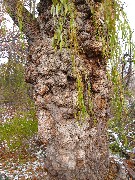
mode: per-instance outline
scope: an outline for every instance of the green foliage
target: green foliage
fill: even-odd
[[[82,77],[78,75],[77,78],[77,91],[78,95],[77,98],[78,96],[77,103],[78,110],[76,114],[76,119],[83,121],[85,120],[86,116],[88,116],[87,110],[85,105],[84,98],[84,86],[82,81]]]
[[[126,52],[132,52],[133,56],[133,63],[135,58],[135,44],[132,43],[132,32],[125,12],[124,12],[122,3],[119,1],[106,0],[95,7],[93,3],[89,3],[92,10],[93,16],[93,20],[95,27],[95,31],[97,35],[97,39],[102,42],[102,50],[104,58],[108,61],[109,70],[108,73],[108,78],[112,85],[110,94],[111,104],[110,102],[111,110],[111,115],[112,117],[109,122],[109,127],[113,133],[119,137],[115,138],[112,144],[112,140],[110,146],[111,150],[116,152],[120,152],[132,149],[133,144],[129,142],[133,142],[133,131],[129,124],[133,124],[133,119],[129,118],[130,113],[127,99],[129,98],[129,93],[127,89],[123,80],[122,73],[122,68],[123,62],[126,63],[125,59],[123,58],[122,54]],[[130,138],[128,137],[130,132]]]
[[[129,118],[129,110],[127,102],[128,93],[122,78],[122,62],[126,63],[122,56],[123,52],[128,52],[129,50],[133,52],[133,61],[134,63],[135,51],[135,45],[131,42],[132,38],[132,35],[129,23],[126,14],[123,9],[123,5],[122,5],[121,1],[104,0],[102,3],[98,3],[98,6],[95,6],[95,4],[92,0],[87,2],[90,7],[91,11],[93,15],[93,22],[95,26],[95,33],[97,37],[98,41],[102,42],[102,50],[104,58],[109,61],[109,67],[110,69],[108,73],[108,78],[111,82],[112,86],[111,93],[111,113],[113,118],[110,119],[109,126],[112,130],[112,132],[116,133],[125,150],[132,147],[129,147],[128,136],[129,129],[124,127],[129,124],[133,121]],[[64,47],[70,47],[72,63],[73,67],[73,71],[77,76],[77,82],[78,102],[77,100],[78,113],[76,116],[80,117],[83,119],[88,115],[86,107],[84,101],[84,85],[82,81],[82,76],[78,72],[76,65],[75,58],[75,54],[78,54],[78,47],[76,33],[76,25],[75,21],[76,15],[75,8],[73,4],[67,0],[54,0],[51,11],[55,18],[55,22],[57,26],[54,36],[53,41],[53,48],[60,47],[60,51]],[[66,18],[70,20],[69,27],[69,33],[66,32],[64,24]],[[93,108],[91,98],[89,95],[90,102],[90,106],[89,111],[92,112]],[[116,146],[116,149],[121,149],[116,140],[112,147]],[[91,95],[89,87],[89,94]]]
[[[110,123],[109,126],[112,130],[114,132],[118,135],[119,140],[121,143],[121,147],[116,140],[114,144],[112,145],[116,145],[116,146],[112,148],[114,151],[115,147],[118,151],[124,151],[132,148],[129,144],[128,134],[130,130],[131,129],[125,127],[133,121],[129,118],[128,106],[127,101],[128,93],[124,83],[123,82],[121,70],[122,68],[122,61],[124,61],[123,57],[122,56],[123,52],[128,52],[130,47],[132,52],[134,52],[134,45],[131,41],[132,37],[130,26],[128,22],[127,17],[125,13],[122,8],[122,5],[120,1],[116,1],[113,3],[109,0],[104,3],[104,5],[105,13],[104,11],[105,22],[107,26],[107,34],[106,48],[104,51],[106,57],[110,58],[110,61],[111,71],[109,75],[109,79],[111,80],[112,84],[111,105],[111,111],[113,118],[110,119]],[[107,9],[109,6],[112,7],[112,11],[109,9]]]
[[[53,40],[52,43],[53,46],[56,50],[59,47],[61,51],[63,47],[70,47],[71,50],[73,45],[75,50],[77,50],[78,42],[77,44],[76,31],[75,13],[74,3],[67,0],[53,0],[53,4],[51,10],[51,12],[54,18],[55,18],[56,30],[54,34]],[[68,43],[67,39],[70,39],[70,43]],[[66,28],[68,25],[69,29]],[[69,21],[66,20],[68,19]]]
[[[23,7],[21,2],[19,0],[17,3],[17,8],[16,6],[17,12],[17,17],[20,31],[22,32],[23,24],[22,25],[23,19],[22,21],[23,16],[22,15],[23,11]]]
[[[17,1],[17,17],[19,28],[21,33],[11,32],[17,38],[20,34],[20,41],[16,40],[14,36],[12,40],[12,35],[12,34],[8,33],[5,23],[7,21],[2,21],[3,26],[1,30],[3,35],[8,36],[5,39],[9,40],[9,42],[13,41],[16,51],[11,46],[12,51],[6,49],[6,52],[9,56],[8,63],[2,64],[0,66],[0,115],[1,119],[0,126],[0,145],[5,144],[6,149],[4,150],[11,151],[16,151],[26,149],[29,145],[29,140],[33,135],[37,133],[38,126],[38,122],[36,117],[34,104],[32,99],[29,97],[28,93],[32,96],[32,90],[30,85],[25,82],[24,71],[24,65],[21,60],[24,59],[26,51],[22,53],[22,50],[27,47],[22,30],[23,32],[23,6],[24,0],[21,4],[21,1]],[[7,118],[9,108],[13,112],[13,117],[12,114]],[[10,11],[9,7],[7,7],[7,11],[11,12]],[[1,113],[5,115],[5,117],[2,117]],[[10,42],[7,46],[10,46]],[[20,156],[22,154],[17,154]],[[17,28],[13,28],[14,30]],[[11,36],[11,39],[7,39],[10,38]],[[15,35],[18,34],[18,36]],[[4,107],[10,107],[8,108]],[[21,53],[20,51],[21,48]]]
[[[105,57],[110,60],[109,61],[110,70],[108,73],[108,77],[112,84],[111,94],[111,110],[112,118],[110,119],[109,126],[113,133],[117,134],[118,136],[110,146],[111,149],[116,152],[126,152],[124,151],[129,150],[132,148],[132,144],[129,142],[133,140],[132,139],[128,137],[129,132],[132,132],[132,128],[129,128],[129,124],[133,123],[133,118],[132,120],[129,116],[129,110],[127,98],[129,97],[129,93],[123,81],[122,73],[122,68],[123,62],[127,63],[126,62],[123,58],[122,56],[123,52],[129,52],[129,48],[134,55],[135,50],[135,46],[132,42],[132,35],[130,26],[126,15],[123,9],[121,1],[116,1],[106,0],[108,1],[103,1],[103,3],[101,7],[100,8],[104,15],[104,19],[105,25],[102,25],[102,28],[99,28],[98,33],[99,33],[99,37],[102,37],[103,47],[103,53]],[[131,133],[132,134],[132,138],[133,138],[133,134]],[[134,58],[135,56],[133,56],[133,60]]]
[[[78,92],[77,97],[77,111],[75,115],[75,117],[79,124],[80,125],[88,118],[93,118],[94,126],[97,124],[97,119],[96,121],[95,115],[93,111],[93,103],[91,93],[91,86],[87,77],[88,76],[84,74],[83,77],[84,75],[84,80],[82,79],[82,75],[78,74],[77,77],[77,81],[76,79],[77,85],[77,94]],[[84,97],[84,92],[85,94],[86,97]]]
[[[8,61],[8,63],[4,64],[3,63],[0,67],[1,72],[0,77],[0,98],[1,106],[0,110],[1,114],[8,114],[8,112],[5,106],[9,106],[13,112],[13,118],[10,117],[10,119],[6,119],[6,122],[1,123],[0,126],[0,142],[5,142],[10,150],[15,150],[20,148],[23,147],[24,143],[26,143],[25,146],[29,146],[26,142],[29,138],[37,132],[37,126],[38,126],[36,117],[35,112],[34,104],[32,100],[28,94],[28,90],[31,94],[31,90],[28,84],[27,85],[24,79],[24,68],[23,64],[17,61],[16,63],[13,59]]]
[[[77,112],[75,115],[76,119],[80,124],[86,117],[90,116],[89,115],[87,111],[86,106],[84,102],[84,94],[83,96],[84,89],[83,85],[82,78],[81,74],[77,70],[75,58],[78,53],[77,31],[77,27],[75,19],[76,17],[76,11],[74,5],[74,3],[67,0],[53,0],[53,4],[51,10],[52,15],[53,15],[56,27],[56,28],[52,42],[52,44],[55,49],[60,48],[61,51],[63,47],[67,48],[68,51],[70,51],[72,64],[72,68],[74,75],[78,78],[76,79],[77,97],[77,105],[76,103],[77,108]]]
[[[20,107],[26,105],[24,106],[28,106],[28,102],[30,102],[30,99],[28,95],[28,92],[30,88],[26,83],[24,80],[24,69],[23,65],[19,62],[15,62],[14,60],[9,60],[8,63],[4,64],[3,63],[0,67],[1,74],[0,75],[0,84],[1,90],[0,88],[1,100],[1,104],[5,103],[9,103],[15,106]]]
[[[0,142],[5,142],[10,150],[15,150],[20,148],[30,137],[36,133],[37,133],[37,129],[38,125],[35,113],[35,110],[31,109],[30,111],[26,112],[17,112],[17,113],[13,119],[9,119],[4,123],[0,125]]]

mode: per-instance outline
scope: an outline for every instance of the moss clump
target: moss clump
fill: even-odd
[[[7,122],[0,125],[0,140],[1,144],[3,141],[6,145],[7,143],[8,150],[15,150],[21,148],[22,145],[26,143],[27,140],[36,133],[37,133],[38,125],[37,119],[36,118],[35,111],[33,110],[28,111],[30,112],[17,113],[19,114],[15,115],[13,119],[11,119],[7,120]]]

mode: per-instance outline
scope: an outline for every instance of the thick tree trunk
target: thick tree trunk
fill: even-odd
[[[42,0],[39,7],[39,16],[38,20],[40,25],[40,38],[35,40],[30,47],[29,58],[26,73],[26,80],[34,85],[34,97],[38,110],[37,114],[39,122],[39,126],[38,130],[39,136],[46,145],[46,168],[48,172],[46,179],[67,180],[104,180],[108,172],[108,153],[107,130],[106,123],[107,125],[107,100],[108,88],[106,74],[106,64],[101,54],[101,43],[96,42],[94,35],[94,27],[92,23],[90,10],[84,0],[76,2],[76,5],[79,16],[77,19],[78,25],[78,40],[80,45],[83,49],[83,53],[76,57],[77,67],[79,69],[79,73],[83,76],[87,75],[87,80],[91,85],[91,90],[93,105],[93,112],[89,118],[86,118],[84,122],[79,126],[74,117],[74,113],[76,110],[77,92],[76,87],[76,78],[72,71],[72,63],[67,49],[63,49],[61,53],[59,50],[55,52],[52,47],[51,43],[54,32],[52,17],[50,13],[51,3],[49,0],[44,1]],[[85,91],[84,93],[86,97],[87,102],[87,95]],[[85,83],[85,77],[84,79],[84,85]]]

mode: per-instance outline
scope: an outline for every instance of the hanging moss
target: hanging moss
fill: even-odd
[[[120,141],[123,146],[124,147],[119,147],[119,149],[124,148],[124,150],[131,147],[128,147],[128,142],[126,135],[127,135],[126,131],[127,131],[125,127],[129,122],[128,113],[129,115],[128,108],[126,98],[128,94],[125,84],[123,83],[122,70],[123,63],[122,62],[124,61],[123,56],[123,52],[128,52],[130,47],[130,51],[133,52],[133,60],[134,58],[135,46],[132,42],[132,33],[126,14],[123,9],[123,5],[122,5],[121,1],[104,0],[102,4],[97,8],[99,9],[94,9],[94,19],[96,19],[95,24],[96,22],[95,27],[97,27],[97,32],[99,39],[98,37],[99,41],[101,38],[103,45],[103,53],[104,57],[108,60],[109,58],[109,66],[110,70],[108,73],[108,77],[111,82],[112,86],[111,93],[111,111],[113,118],[110,119],[109,124],[110,128],[115,132],[118,134],[119,138]]]
[[[122,54],[127,51],[130,45],[131,50],[135,56],[135,50],[134,52],[135,45],[131,42],[132,36],[131,29],[125,12],[124,12],[122,3],[118,0],[106,0],[100,1],[96,3],[90,0],[86,2],[89,6],[93,17],[93,23],[95,27],[95,32],[97,40],[102,43],[102,51],[104,58],[108,61],[110,71],[108,73],[108,77],[111,82],[112,86],[111,93],[111,112],[113,117],[110,121],[110,126],[115,132],[119,134],[121,140],[124,141],[125,146],[127,146],[127,138],[121,134],[126,132],[124,128],[125,124],[123,121],[127,120],[128,114],[127,104],[125,97],[127,96],[127,92],[123,83],[122,76],[122,63],[123,59]],[[61,51],[64,46],[71,51],[72,57],[71,55],[73,70],[74,74],[78,72],[76,65],[75,58],[75,54],[79,54],[78,47],[77,36],[76,13],[75,7],[73,3],[67,0],[53,0],[53,4],[51,10],[54,18],[55,16],[56,29],[53,40],[53,46],[55,49],[60,48]],[[77,73],[76,88],[77,86],[78,98],[77,103],[78,111],[76,115],[76,119],[84,119],[89,115],[87,114],[92,114],[94,120],[93,105],[91,95],[91,89],[88,83],[89,105],[89,110],[85,107],[84,92],[84,85],[82,79],[82,75]],[[66,29],[66,17],[69,21],[69,30]]]

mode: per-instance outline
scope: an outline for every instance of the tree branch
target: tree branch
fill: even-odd
[[[33,17],[33,16],[24,6],[19,0],[4,0],[4,2],[7,12],[10,16],[14,22],[26,36],[30,39],[34,39],[39,33],[39,25],[36,18]]]

